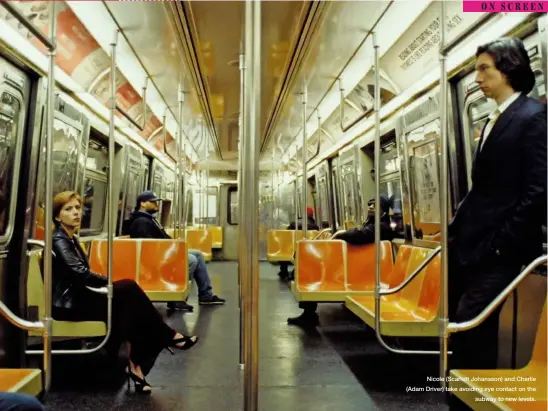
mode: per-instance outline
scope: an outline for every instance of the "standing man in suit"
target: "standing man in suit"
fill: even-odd
[[[485,96],[494,100],[497,106],[483,130],[475,156],[472,171],[472,188],[459,206],[449,228],[449,321],[462,322],[474,318],[486,308],[520,272],[523,266],[542,254],[543,235],[541,226],[546,223],[547,147],[547,121],[546,106],[526,96],[535,85],[535,77],[531,69],[528,54],[521,40],[514,38],[503,38],[478,47],[476,54],[476,80]],[[468,331],[454,334],[451,338],[451,369],[492,369],[497,367],[499,317],[502,305],[481,325]]]

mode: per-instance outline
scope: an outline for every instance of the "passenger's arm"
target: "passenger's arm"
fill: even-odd
[[[337,236],[337,238],[345,241],[350,244],[355,245],[363,245],[373,243],[375,239],[374,236],[374,226],[370,225],[365,225],[359,228],[354,228],[347,231]]]
[[[546,112],[542,111],[533,117],[524,133],[520,138],[523,143],[521,155],[521,163],[525,170],[521,199],[508,220],[503,223],[495,234],[493,245],[493,249],[503,254],[524,241],[531,230],[538,224],[539,231],[542,221],[535,220],[546,213],[547,157],[547,146],[546,142],[547,128]]]
[[[93,273],[74,249],[74,246],[70,240],[62,238],[55,238],[53,244],[53,249],[57,259],[61,260],[72,273],[72,282],[81,286],[89,285],[88,286],[98,287],[106,285],[107,281],[106,277]]]

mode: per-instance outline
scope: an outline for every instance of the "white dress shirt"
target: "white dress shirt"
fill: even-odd
[[[489,116],[489,122],[485,128],[484,133],[482,144],[480,148],[480,152],[482,150],[484,145],[487,138],[498,118],[502,114],[521,94],[521,92],[515,92],[495,109]]]

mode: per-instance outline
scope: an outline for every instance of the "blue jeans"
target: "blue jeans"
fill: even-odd
[[[44,411],[44,407],[42,405],[39,400],[34,397],[25,394],[2,392],[0,392],[0,411]]]
[[[197,284],[198,290],[198,294],[199,298],[208,297],[212,296],[213,294],[210,278],[207,269],[205,260],[201,251],[192,249],[188,250],[189,270],[189,278],[193,278]]]

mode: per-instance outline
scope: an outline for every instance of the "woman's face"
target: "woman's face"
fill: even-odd
[[[75,197],[69,201],[63,205],[59,214],[55,219],[63,225],[75,229],[79,227],[81,223],[81,204]]]

